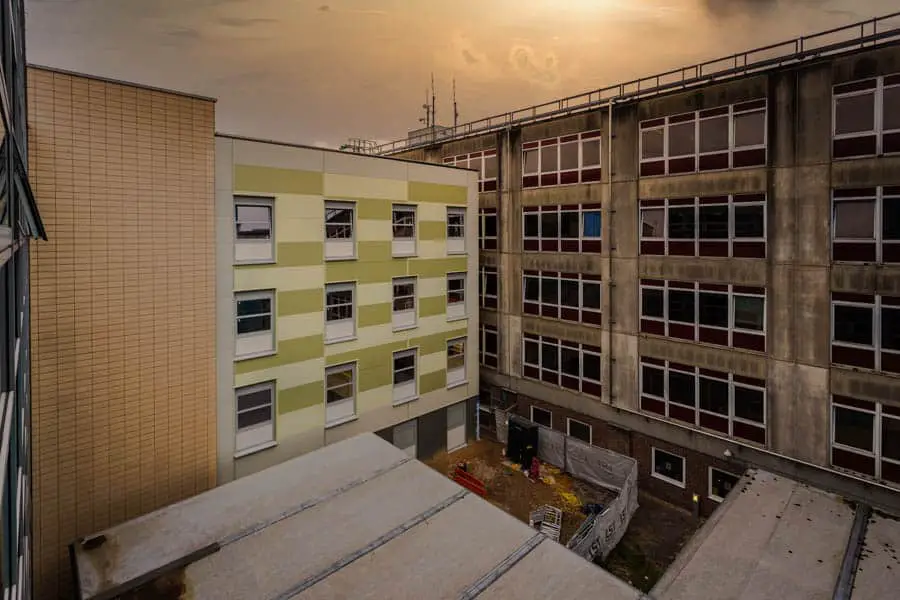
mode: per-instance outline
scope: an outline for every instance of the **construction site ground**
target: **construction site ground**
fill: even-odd
[[[424,462],[431,467],[448,476],[457,463],[464,462],[468,464],[468,472],[482,481],[487,489],[487,500],[527,524],[530,513],[543,505],[555,506],[564,512],[560,541],[564,545],[576,531],[585,518],[580,508],[587,503],[598,503],[605,506],[615,498],[616,493],[573,478],[556,467],[542,463],[541,468],[542,482],[533,482],[524,475],[518,465],[513,465],[503,457],[503,445],[497,442],[483,439],[451,453],[443,452]]]

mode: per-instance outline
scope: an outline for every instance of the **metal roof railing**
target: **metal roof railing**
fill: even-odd
[[[717,81],[726,80],[819,57],[900,41],[900,11],[890,14],[693,65],[524,108],[457,125],[442,131],[439,139],[432,133],[410,137],[381,144],[372,149],[373,154],[386,155],[455,140],[587,111],[608,103],[645,98],[673,90],[694,87]]]

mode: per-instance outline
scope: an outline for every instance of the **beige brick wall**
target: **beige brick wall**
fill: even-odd
[[[66,545],[74,539],[214,487],[216,474],[214,218],[214,102],[179,95],[34,68],[28,71],[30,176],[50,241],[32,245],[32,332],[34,569],[37,598],[71,597],[71,580]]]

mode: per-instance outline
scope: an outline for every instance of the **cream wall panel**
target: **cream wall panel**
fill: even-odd
[[[447,254],[446,242],[442,240],[418,240],[417,256],[421,259],[437,259],[446,258],[450,255]]]
[[[437,165],[410,162],[408,165],[408,176],[410,181],[458,186],[468,186],[471,181],[476,181],[477,187],[477,175],[474,171],[470,171],[465,169],[447,168],[443,168]]]
[[[282,217],[276,218],[275,227],[276,242],[318,242],[323,240],[324,236],[324,226],[322,218],[304,218]],[[308,206],[306,210],[315,210]],[[324,255],[320,258],[324,263]],[[279,205],[276,200],[276,207]]]
[[[432,278],[419,278],[418,283],[418,288],[417,293],[418,297],[431,297],[444,296],[446,293],[446,276],[442,277]]]
[[[277,416],[276,434],[279,444],[286,442],[289,438],[315,432],[321,437],[325,422],[324,395],[321,402],[309,407]]]
[[[382,325],[359,328],[357,333],[358,337],[354,340],[325,346],[325,355],[330,356],[342,354],[346,352],[355,352],[365,348],[387,344],[397,340],[410,339],[451,331],[463,324],[459,321],[447,322],[445,315],[441,314],[430,317],[419,318],[417,328],[394,332],[390,323]]]
[[[431,202],[423,202],[418,204],[417,203],[418,220],[441,222],[446,222],[447,208],[455,205],[449,205],[441,203]]]
[[[309,267],[244,267],[235,269],[234,278],[235,291],[263,289],[276,289],[280,291],[303,290],[308,289],[323,288],[325,281],[325,265],[318,265]]]
[[[320,150],[262,142],[234,139],[234,165],[248,165],[322,172],[324,165],[324,152]]]
[[[464,385],[460,385],[451,389],[439,389],[424,395],[414,402],[409,403],[409,418],[416,418],[423,415],[464,400],[477,394],[477,378],[475,382],[470,380]]]
[[[436,372],[446,368],[446,350],[425,355],[420,355],[419,360],[419,375],[429,373]]]
[[[276,219],[292,218],[317,221],[321,223],[324,221],[324,202],[321,196],[294,194],[279,194],[276,198]]]
[[[282,365],[268,369],[235,375],[234,388],[270,381],[276,380],[278,389],[287,389],[322,380],[324,376],[325,362],[324,357],[310,360]]]
[[[357,301],[360,306],[378,304],[392,302],[393,296],[393,289],[391,281],[381,283],[361,284],[357,286]]]
[[[404,161],[392,160],[376,157],[340,152],[326,152],[324,158],[325,169],[326,174],[337,174],[363,177],[407,181],[408,163]]]
[[[278,316],[275,321],[277,340],[288,340],[324,333],[324,312],[307,313],[290,315]]]
[[[324,196],[331,198],[357,198],[390,200],[404,203],[408,198],[408,188],[406,180],[387,179],[372,177],[365,177],[343,174],[325,173],[324,180]]]
[[[381,241],[390,242],[393,238],[392,221],[387,219],[382,220],[368,219],[357,219],[357,241],[367,242],[374,241]]]

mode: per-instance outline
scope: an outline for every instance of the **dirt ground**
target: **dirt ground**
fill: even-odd
[[[586,503],[606,504],[614,499],[614,493],[574,479],[551,465],[542,464],[541,474],[544,481],[540,483],[533,482],[526,478],[517,465],[511,465],[502,454],[503,444],[483,439],[451,453],[442,452],[425,463],[446,476],[458,462],[466,462],[470,473],[485,483],[487,490],[487,500],[522,521],[528,524],[529,514],[538,507],[548,504],[563,510],[563,521],[560,542],[566,544],[585,518],[580,509]]]
[[[703,519],[696,519],[687,511],[645,494],[639,494],[639,505],[623,538],[613,551],[601,565],[610,572],[644,592],[649,592],[673,561],[683,546],[703,523]]]

